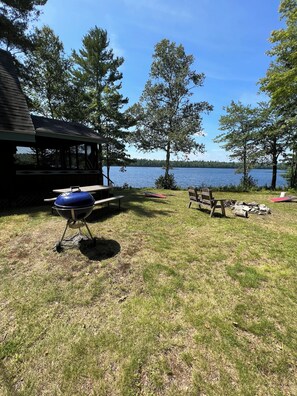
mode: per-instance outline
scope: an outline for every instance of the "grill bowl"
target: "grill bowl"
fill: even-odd
[[[61,216],[68,220],[71,219],[75,221],[84,219],[90,215],[93,209],[95,200],[91,194],[87,192],[76,191],[73,191],[61,194],[57,198],[54,203],[54,207]]]

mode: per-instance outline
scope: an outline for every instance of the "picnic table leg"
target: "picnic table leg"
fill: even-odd
[[[221,206],[222,214],[225,218],[226,216],[225,209],[224,202],[225,201],[219,201],[221,202]]]
[[[216,202],[212,205],[210,213],[210,217],[212,217],[214,214],[216,207]]]

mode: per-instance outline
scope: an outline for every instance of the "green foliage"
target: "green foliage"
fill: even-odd
[[[33,43],[32,39],[28,33],[28,29],[29,25],[32,21],[37,20],[40,14],[40,10],[38,7],[46,4],[47,0],[21,0],[17,1],[5,0],[0,1],[0,48],[11,51],[14,50],[25,52],[33,49]]]
[[[239,165],[234,162],[230,162],[208,161],[194,161],[170,160],[170,164],[172,168],[176,167],[189,168],[235,168]],[[134,163],[129,166],[157,167],[165,167],[165,160],[148,159],[144,158],[142,159],[134,159]]]
[[[260,80],[261,90],[269,94],[274,107],[278,108],[283,113],[296,117],[297,76],[297,0],[282,0],[280,6],[279,10],[281,17],[286,23],[285,27],[271,33],[270,42],[275,45],[267,54],[274,58],[267,71],[266,76]]]
[[[252,189],[257,187],[257,181],[250,175],[246,175],[248,176],[242,176],[241,180],[240,178],[239,188],[243,189],[241,190],[244,191],[249,191]]]
[[[245,106],[240,101],[236,104],[233,100],[230,105],[231,106],[224,107],[226,114],[220,117],[220,130],[228,131],[217,136],[214,140],[217,143],[223,143],[223,146],[226,150],[231,152],[230,157],[238,160],[242,163],[242,167],[237,170],[243,174],[244,180],[248,179],[249,170],[254,167],[259,157],[259,148],[255,144],[255,130],[257,126],[257,115],[256,110],[249,105]]]
[[[289,151],[288,155],[285,155],[285,160],[289,167],[288,178],[291,187],[297,187],[297,166],[295,161],[297,150],[296,144],[297,104],[297,0],[282,0],[279,9],[280,14],[285,23],[284,27],[271,33],[270,40],[274,47],[267,53],[273,59],[266,73],[265,77],[259,80],[261,90],[270,96],[272,106],[282,118],[286,127],[287,147]]]
[[[178,168],[176,167],[183,168],[223,168],[234,169],[242,167],[242,163],[235,162],[215,161],[195,161],[171,160],[170,162],[171,168]],[[165,167],[165,160],[148,159],[144,158],[142,159],[133,159],[133,163],[129,164],[129,166],[146,167]],[[260,162],[262,163],[255,163],[255,168],[260,169],[272,169],[270,164],[267,160],[266,163]],[[279,169],[285,169],[284,165],[280,164]]]
[[[285,176],[288,182],[289,187],[292,188],[296,188],[297,186],[297,148],[296,143],[292,142],[292,147],[291,145],[292,150],[289,154],[288,152],[284,157],[284,161],[287,165],[287,172]]]
[[[112,49],[109,48],[109,42],[106,30],[95,27],[89,31],[87,35],[83,37],[82,47],[78,52],[73,51],[72,58],[74,63],[73,78],[73,84],[81,94],[74,108],[83,107],[82,118],[102,136],[107,138],[109,142],[108,149],[105,153],[106,161],[108,169],[111,164],[125,165],[129,160],[125,147],[129,134],[128,130],[134,124],[134,120],[123,111],[123,107],[128,103],[128,98],[123,97],[120,92],[122,85],[121,81],[123,76],[119,69],[125,60],[121,57],[115,57]]]
[[[156,188],[164,189],[168,189],[175,190],[177,187],[174,176],[174,174],[173,174],[167,173],[169,174],[159,176],[156,180],[155,183]]]
[[[256,110],[257,114],[257,119],[258,129],[256,133],[255,140],[260,147],[260,154],[262,158],[262,161],[269,161],[272,165],[272,173],[271,188],[276,189],[276,182],[279,156],[284,155],[288,145],[288,127],[285,119],[279,115],[275,108],[271,106],[271,103],[264,102],[260,102]]]
[[[189,100],[192,95],[192,89],[203,85],[204,75],[190,69],[194,61],[194,57],[186,54],[182,45],[178,45],[165,39],[156,44],[150,72],[150,77],[145,86],[139,102],[130,109],[131,113],[137,117],[138,123],[134,134],[133,141],[140,150],[145,151],[163,150],[166,154],[165,175],[169,172],[171,154],[183,153],[187,155],[192,152],[203,151],[204,147],[195,140],[194,135],[203,135],[201,113],[211,111],[212,107],[206,102],[199,102],[193,103]]]
[[[64,47],[62,43],[49,26],[44,26],[40,29],[36,29],[34,35],[35,49],[26,58],[25,65],[26,73],[22,79],[24,91],[30,99],[29,104],[30,108],[36,113],[49,117],[60,119],[72,119],[67,110],[68,104],[70,100],[72,91],[70,84],[70,79],[71,61],[65,56]]]

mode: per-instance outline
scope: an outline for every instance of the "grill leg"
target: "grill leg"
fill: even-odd
[[[61,252],[63,250],[62,245],[62,243],[63,241],[68,227],[71,227],[71,224],[77,222],[72,219],[68,219],[61,239],[56,245],[55,248],[57,252]],[[85,220],[80,220],[80,221],[82,224],[82,226],[85,226],[87,230],[89,235],[87,235],[85,236],[89,237],[93,242],[94,247],[96,244],[96,238],[93,237],[89,227],[88,226]],[[84,235],[82,231],[80,225],[79,228],[79,233],[73,236],[71,239],[74,239],[77,235],[82,236]]]
[[[88,226],[86,222],[87,221],[84,221],[84,225],[85,225],[92,240],[94,239]]]
[[[69,220],[67,220],[66,227],[65,228],[62,236],[61,241],[62,242],[66,233],[67,229],[69,225]]]

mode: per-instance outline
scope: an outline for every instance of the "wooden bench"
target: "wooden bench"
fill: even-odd
[[[193,188],[189,188],[188,191],[189,195],[189,199],[190,201],[188,207],[190,208],[192,203],[196,203],[201,210],[201,206],[205,206],[209,207],[210,211],[210,217],[214,216],[215,209],[220,208],[223,216],[226,216],[225,211],[225,207],[224,202],[227,200],[223,199],[215,199],[212,194],[212,190],[208,189],[209,188],[204,188],[200,191],[197,191],[199,190]]]
[[[118,200],[119,202],[119,210],[120,208],[121,199],[125,197],[122,195],[118,195],[120,196],[114,196],[102,199],[95,201],[94,205],[98,205],[106,203],[109,205],[110,202]]]

